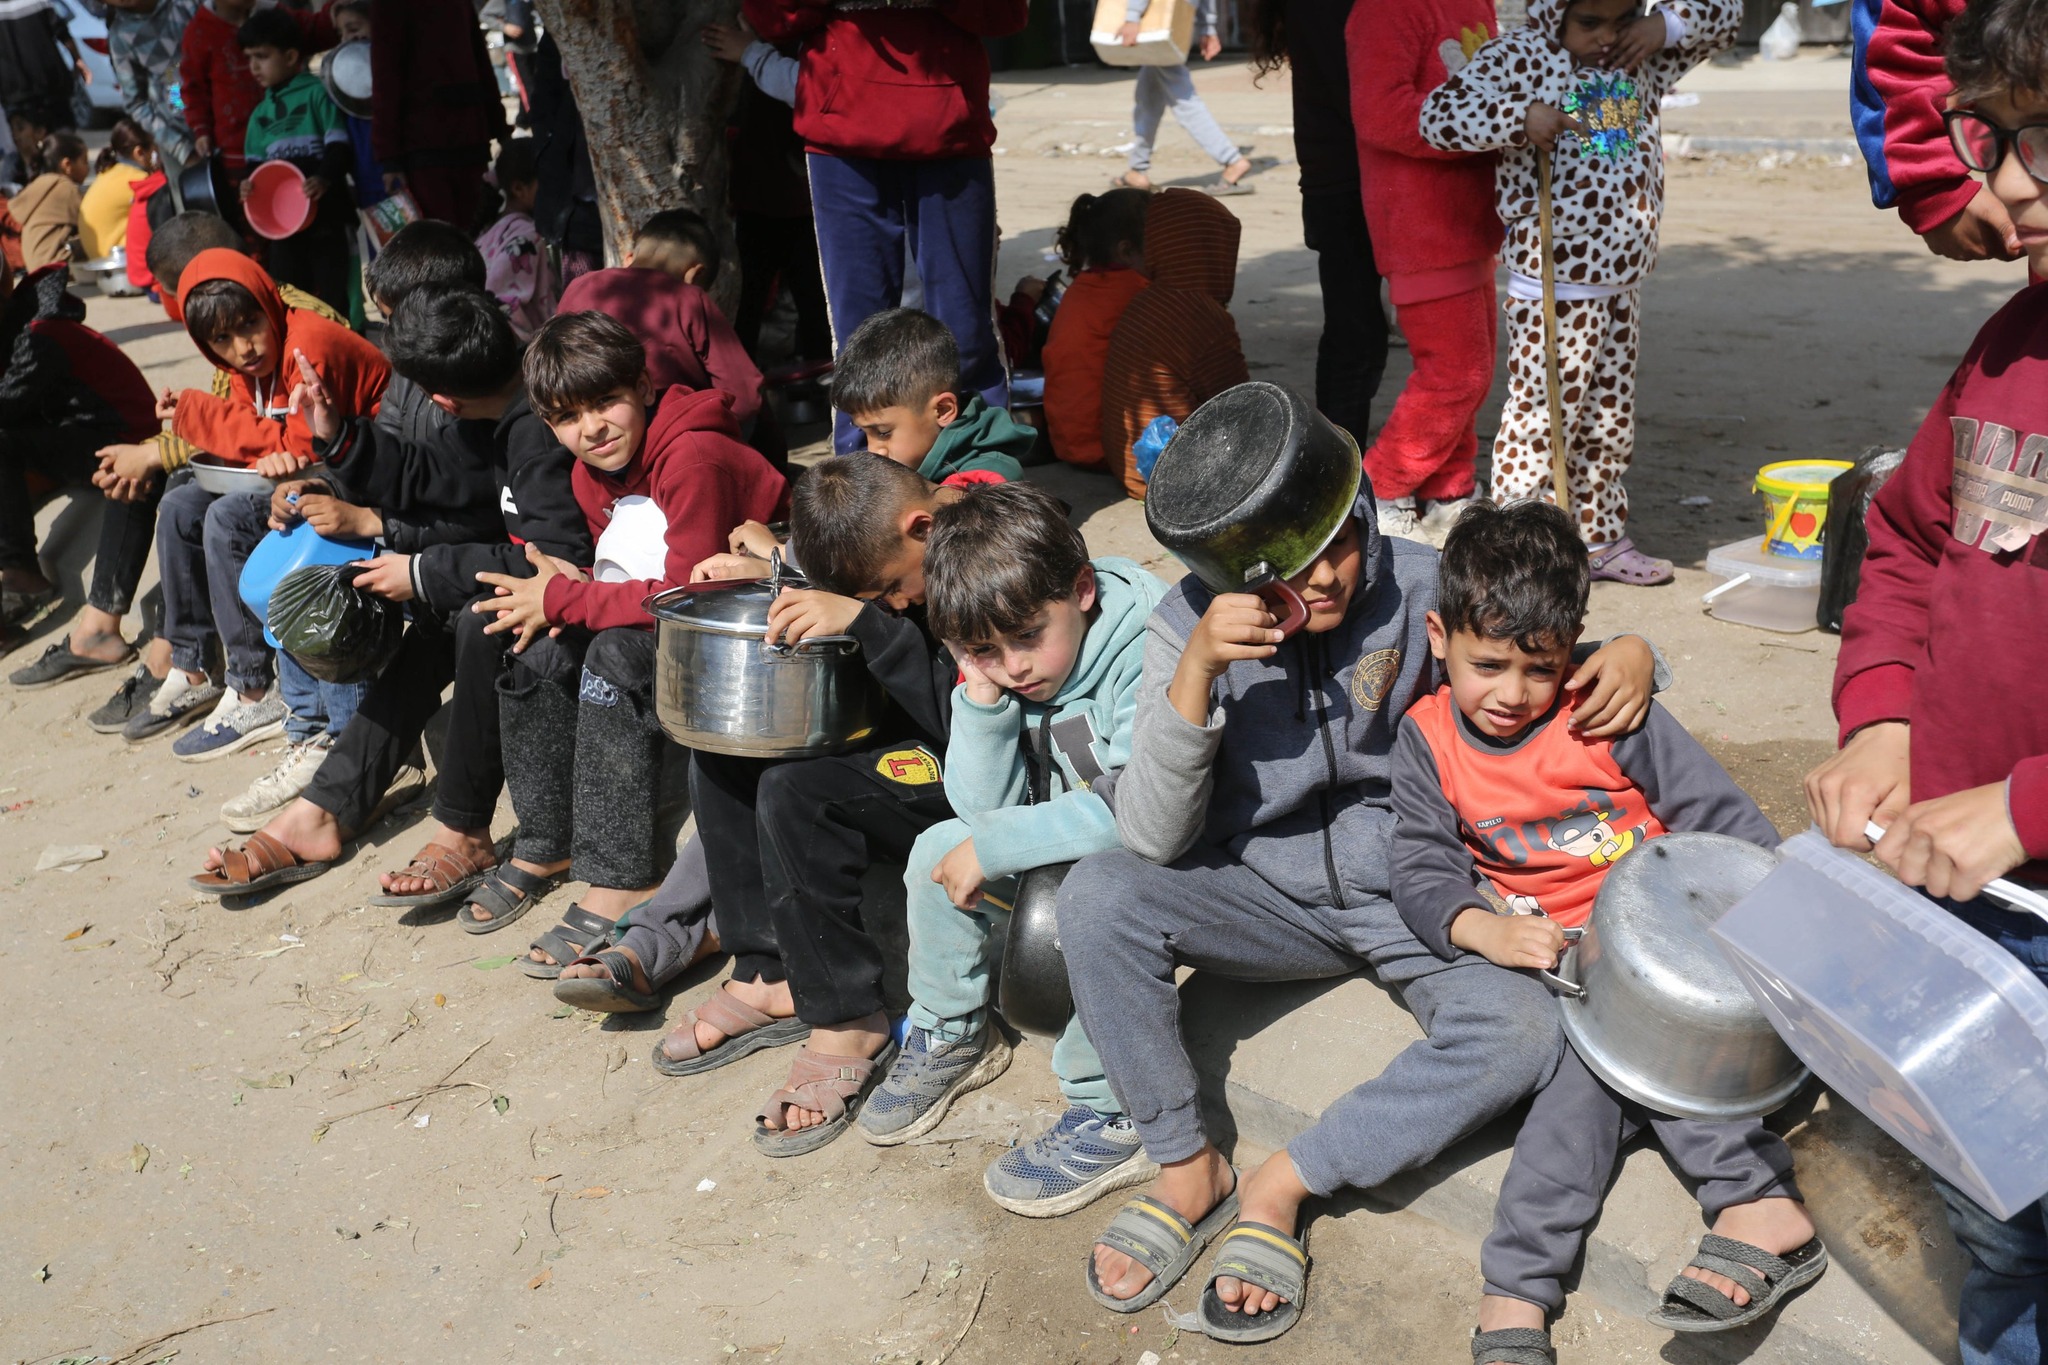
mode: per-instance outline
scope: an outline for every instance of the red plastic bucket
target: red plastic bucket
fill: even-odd
[[[281,161],[259,163],[246,177],[248,195],[241,203],[249,227],[264,238],[277,240],[289,237],[303,228],[313,215],[314,205],[305,192],[305,175],[294,165]]]

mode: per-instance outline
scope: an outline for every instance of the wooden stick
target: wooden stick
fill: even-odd
[[[1556,504],[1575,518],[1568,482],[1563,410],[1560,388],[1559,344],[1555,289],[1555,266],[1552,243],[1552,185],[1550,153],[1538,147],[1536,153],[1539,181],[1539,234],[1543,271],[1543,306],[1544,338],[1553,484]]]
[[[161,1334],[130,1348],[109,1361],[109,1365],[123,1365],[140,1357],[157,1347],[175,1338],[207,1327],[240,1321],[273,1312],[275,1308],[267,1308],[227,1317],[202,1319],[188,1325]]]

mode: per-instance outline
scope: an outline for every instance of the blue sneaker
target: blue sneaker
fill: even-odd
[[[1002,1155],[985,1170],[984,1185],[989,1196],[1004,1209],[1029,1217],[1052,1217],[1074,1212],[1113,1191],[1151,1181],[1161,1169],[1145,1155],[1137,1132],[1127,1116],[1104,1117],[1083,1105],[1070,1107],[1054,1127]]]
[[[282,735],[289,709],[273,688],[255,702],[244,701],[232,688],[224,691],[212,713],[205,722],[178,738],[172,746],[173,753],[180,761],[197,762],[220,758]]]
[[[994,1080],[1006,1070],[1012,1058],[1012,1049],[990,1019],[972,1037],[956,1043],[934,1042],[927,1031],[912,1025],[902,1049],[886,1078],[863,1103],[858,1123],[862,1136],[873,1145],[892,1147],[936,1128],[955,1099]]]

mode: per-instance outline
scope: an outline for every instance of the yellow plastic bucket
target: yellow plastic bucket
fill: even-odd
[[[1803,560],[1819,560],[1822,556],[1821,538],[1827,515],[1830,482],[1853,467],[1852,462],[1835,460],[1802,460],[1773,463],[1759,470],[1753,487],[1764,497],[1767,523],[1764,548],[1773,555]]]

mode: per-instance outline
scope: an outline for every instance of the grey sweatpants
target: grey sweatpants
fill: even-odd
[[[1342,1187],[1371,1188],[1423,1162],[1549,1082],[1565,1046],[1553,999],[1537,981],[1469,954],[1445,963],[1416,940],[1390,902],[1377,898],[1350,909],[1301,905],[1220,850],[1199,847],[1170,865],[1154,865],[1122,849],[1083,859],[1067,877],[1058,901],[1059,930],[1078,1013],[1152,1160],[1166,1163],[1191,1157],[1205,1146],[1195,1073],[1180,1033],[1175,968],[1185,965],[1235,979],[1273,982],[1333,977],[1366,967],[1396,989],[1427,1035],[1337,1101],[1287,1148],[1298,1176],[1312,1192],[1327,1196]]]
[[[1520,1131],[1499,1196],[1494,1227],[1480,1253],[1486,1294],[1521,1299],[1555,1312],[1564,1302],[1561,1280],[1574,1265],[1613,1176],[1620,1148],[1648,1125],[1668,1158],[1697,1185],[1696,1196],[1710,1223],[1726,1208],[1768,1197],[1801,1198],[1792,1176],[1793,1158],[1785,1143],[1756,1119],[1714,1123],[1663,1116],[1617,1094],[1592,1074],[1569,1046],[1551,1081],[1535,1098]]]
[[[659,888],[646,904],[635,909],[618,943],[635,954],[656,990],[678,977],[695,958],[707,934],[717,932],[712,912],[706,855],[701,838],[692,833]]]

